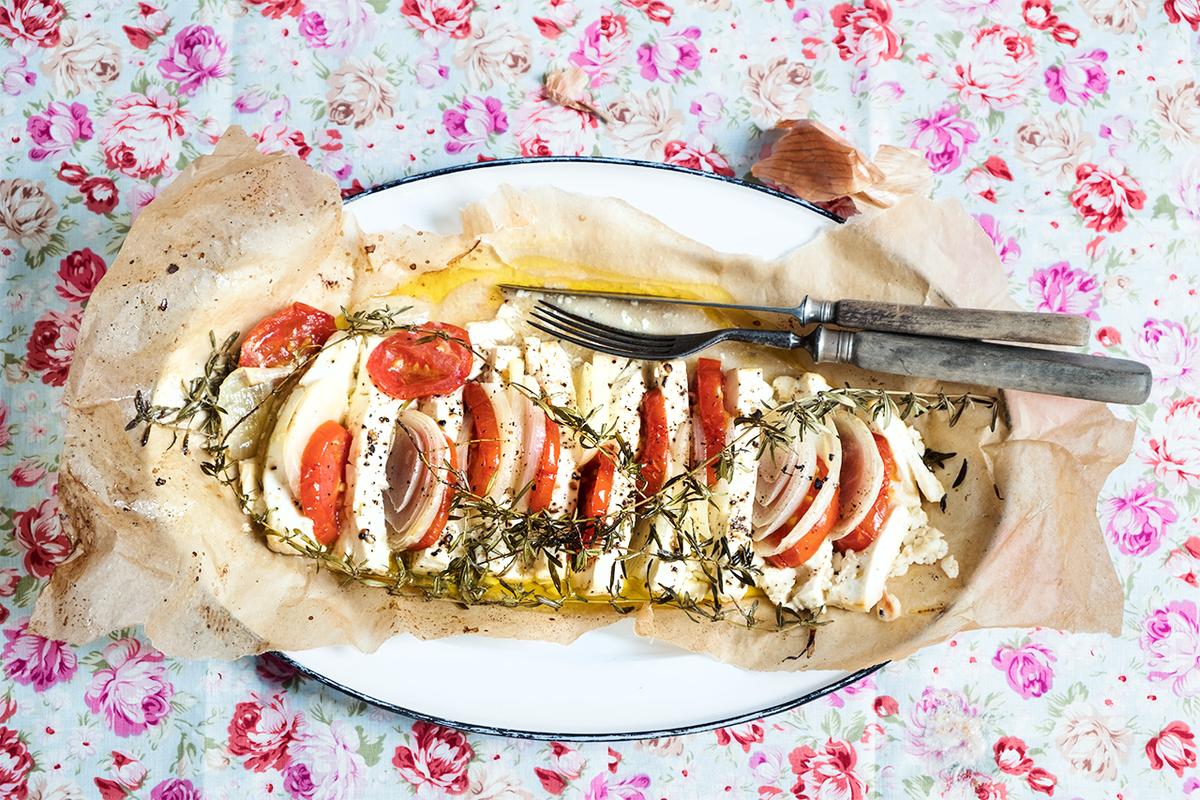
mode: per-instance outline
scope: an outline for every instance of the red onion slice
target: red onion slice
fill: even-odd
[[[832,416],[842,445],[842,454],[840,471],[841,491],[839,497],[839,519],[831,531],[830,538],[834,540],[840,539],[858,527],[868,514],[885,481],[884,464],[873,435],[868,426],[860,419],[846,412],[838,412]]]
[[[401,413],[387,465],[388,488],[383,493],[385,519],[389,528],[389,542],[394,549],[408,549],[422,538],[432,524],[447,490],[445,468],[450,460],[449,445],[440,427],[433,418],[419,411],[408,409]]]
[[[527,508],[546,440],[546,414],[532,399],[516,388],[510,390],[511,407],[521,416],[523,430],[521,437],[520,464],[517,480],[513,488],[514,493],[522,493],[515,504],[515,511],[524,512]]]
[[[816,435],[810,433],[801,438],[795,439],[788,449],[793,454],[794,462],[788,469],[782,470],[776,481],[778,488],[774,490],[774,498],[764,503],[756,503],[753,515],[753,523],[756,539],[765,537],[776,531],[798,508],[809,490],[816,473],[817,461]],[[762,473],[759,473],[759,496],[771,494],[772,489],[763,492]],[[781,448],[775,448],[778,454]]]
[[[759,551],[763,557],[774,556],[791,548],[803,537],[824,514],[829,507],[839,483],[837,476],[841,455],[841,447],[839,439],[835,432],[829,431],[822,435],[817,448],[819,458],[825,462],[828,472],[828,476],[819,489],[812,503],[798,522],[781,540],[776,546]],[[767,536],[770,531],[762,530],[762,536]]]

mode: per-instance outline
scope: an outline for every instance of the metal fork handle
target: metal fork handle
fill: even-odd
[[[1136,361],[1017,346],[887,333],[836,331],[821,328],[816,334],[811,351],[816,361],[849,363],[873,371],[1043,393],[1096,401],[1137,405],[1145,401],[1151,391],[1152,375],[1148,367]]]
[[[1074,315],[912,305],[860,300],[842,300],[824,305],[833,307],[820,321],[862,330],[968,339],[981,339],[1080,346],[1088,342],[1089,324],[1087,318]]]

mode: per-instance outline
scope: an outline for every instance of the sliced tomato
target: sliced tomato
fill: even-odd
[[[463,328],[445,323],[430,322],[411,330],[401,331],[392,335],[376,346],[368,358],[367,367],[371,380],[381,392],[398,399],[415,399],[449,393],[463,386],[472,366],[472,353],[468,334]]]
[[[867,515],[857,528],[833,543],[838,552],[860,551],[868,547],[878,536],[888,516],[892,486],[897,476],[895,460],[886,438],[876,432],[873,436],[883,461],[885,479],[875,500]]]
[[[641,421],[640,446],[637,458],[639,469],[638,491],[644,497],[648,497],[660,491],[665,483],[669,442],[669,434],[667,427],[665,397],[660,387],[645,392],[640,409]]]
[[[455,492],[454,484],[458,468],[456,448],[453,442],[447,437],[449,464],[445,479],[447,483],[446,489],[436,515],[429,528],[421,539],[408,549],[412,550],[421,550],[429,548],[438,541],[447,524]]]
[[[561,447],[561,434],[558,424],[546,414],[545,419],[545,439],[529,498],[528,513],[537,513],[549,507],[556,481]]]
[[[317,351],[337,331],[334,317],[319,309],[297,302],[263,319],[251,329],[242,342],[239,358],[239,367],[281,367],[299,361]]]
[[[471,381],[463,386],[464,403],[471,420],[471,438],[469,443],[467,459],[467,475],[468,485],[472,493],[481,496],[486,494],[499,469],[501,454],[501,446],[499,426],[495,410],[487,393],[478,383]]]
[[[595,539],[596,530],[595,521],[604,518],[608,512],[615,475],[616,463],[611,454],[605,450],[601,450],[580,469],[578,509],[578,516],[585,521],[580,528],[582,546],[590,546]]]
[[[704,450],[700,455],[707,464],[706,469],[707,484],[711,487],[716,485],[718,478],[717,458],[726,445],[728,417],[724,402],[722,362],[718,359],[700,358],[697,363],[695,378],[695,408],[703,432]]]
[[[825,512],[802,538],[791,548],[766,559],[769,564],[776,567],[796,567],[809,560],[816,552],[829,533],[837,519],[839,503],[838,496],[839,488],[834,490],[834,495]],[[823,460],[818,460],[816,477],[808,492],[797,509],[776,532],[767,537],[766,543],[776,545],[786,537],[799,522],[812,504],[823,483],[828,478],[828,468]]]
[[[340,528],[340,497],[344,489],[343,478],[351,437],[346,428],[334,421],[327,421],[318,426],[310,438],[301,456],[299,498],[303,514],[313,522],[314,537],[320,544],[328,546],[338,539]]]

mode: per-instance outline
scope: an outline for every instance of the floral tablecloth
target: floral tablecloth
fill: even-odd
[[[1194,733],[1200,718],[1200,247],[1200,7],[1195,0],[936,0],[813,0],[556,0],[484,3],[473,0],[201,0],[190,2],[0,0],[0,264],[5,278],[0,343],[0,667],[0,797],[183,800],[274,795],[310,799],[392,796],[651,798],[775,797],[822,798],[1147,798],[1200,796]],[[25,627],[37,591],[71,549],[57,518],[55,469],[61,434],[60,401],[82,311],[139,208],[230,124],[242,125],[269,151],[287,150],[335,177],[348,193],[408,173],[460,162],[519,155],[612,153],[740,176],[760,153],[764,129],[811,112],[871,153],[881,143],[909,144],[924,153],[936,173],[938,195],[961,198],[991,237],[1011,277],[1011,294],[1027,308],[1088,314],[1095,322],[1090,351],[1146,360],[1157,374],[1151,403],[1118,412],[1139,423],[1134,455],[1109,481],[1097,509],[1126,594],[1124,634],[1118,639],[1040,631],[993,631],[961,636],[796,711],[714,732],[635,743],[570,745],[468,735],[376,711],[300,678],[271,658],[204,664],[167,659],[133,629],[77,649],[30,634]],[[607,122],[543,101],[538,92],[546,69],[570,64],[584,69]]]

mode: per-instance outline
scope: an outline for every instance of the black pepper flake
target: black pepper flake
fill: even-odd
[[[168,301],[164,298],[158,305],[158,311],[166,311],[168,307]]]
[[[966,459],[964,458],[959,471],[955,479],[952,484],[952,489],[956,489],[963,481],[967,473],[968,463]]]
[[[166,270],[168,274],[175,274],[180,269],[179,265],[175,263],[170,263]]]
[[[166,484],[166,480],[160,477],[155,479],[155,485],[157,486],[163,486]]]

